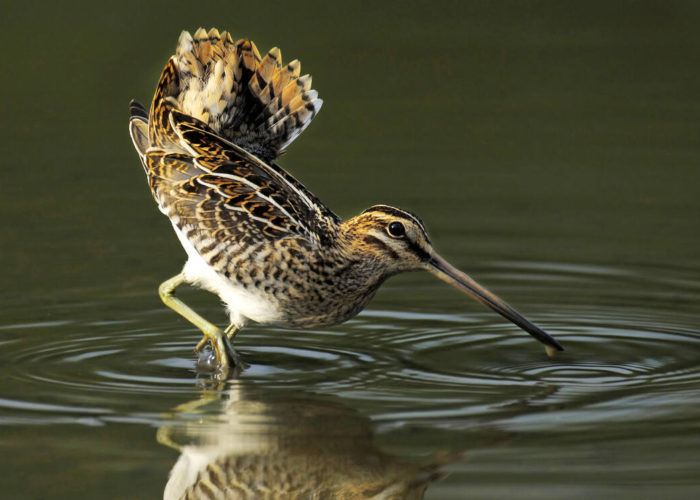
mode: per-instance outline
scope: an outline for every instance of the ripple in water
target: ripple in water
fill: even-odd
[[[541,312],[531,318],[561,341],[567,350],[553,359],[547,358],[541,345],[498,316],[440,288],[451,314],[417,312],[419,304],[401,304],[411,311],[369,310],[345,325],[321,331],[291,331],[257,326],[246,329],[236,341],[250,368],[240,376],[272,388],[311,391],[344,399],[382,425],[472,426],[475,421],[504,421],[524,414],[556,410],[576,421],[609,417],[640,420],[651,405],[656,411],[677,410],[683,399],[667,397],[686,390],[697,396],[700,388],[700,338],[697,311],[679,306],[679,299],[697,298],[699,287],[689,288],[685,276],[682,289],[672,293],[680,281],[667,277],[663,283],[647,283],[655,293],[640,293],[636,284],[660,273],[612,271],[577,266],[529,267],[519,264],[498,267],[504,283],[493,286],[504,296],[516,295],[518,289],[548,290],[548,284],[556,288],[554,297],[532,296],[522,310]],[[51,321],[2,325],[0,336],[4,372],[10,389],[0,403],[0,418],[32,420],[38,423],[69,418],[91,424],[107,420],[159,422],[163,411],[199,390],[196,381],[194,347],[198,339],[196,332],[166,309],[143,309],[131,303],[132,297],[115,297],[119,318],[85,318],[86,312],[96,308],[66,305]],[[570,300],[577,301],[582,282],[588,283],[584,290],[605,289],[606,296],[616,293],[618,300],[594,307],[559,304],[563,289]],[[219,309],[203,309],[205,315],[216,319]],[[498,282],[499,273],[483,281]]]

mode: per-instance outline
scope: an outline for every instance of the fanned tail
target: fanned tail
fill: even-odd
[[[321,108],[322,101],[311,87],[310,75],[300,76],[300,62],[295,60],[283,66],[279,48],[273,48],[262,59],[253,41],[243,39],[234,43],[227,32],[219,33],[215,28],[207,32],[201,28],[193,36],[186,32],[181,33],[175,55],[170,59],[162,74],[151,110],[149,132],[150,144],[165,147],[177,145],[175,137],[169,137],[172,129],[167,122],[170,109],[174,108],[206,123],[217,133],[268,163],[277,157],[308,125]],[[142,112],[132,106],[132,122],[142,120]],[[141,125],[132,125],[132,138],[141,136]]]

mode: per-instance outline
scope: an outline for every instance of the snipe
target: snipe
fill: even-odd
[[[322,105],[308,75],[300,76],[300,63],[295,60],[283,66],[279,49],[273,48],[262,59],[254,43],[245,39],[234,42],[227,32],[198,30],[193,36],[183,31],[175,54],[164,67],[149,113],[136,100],[131,103],[130,133],[159,209],[168,217],[189,258],[181,273],[160,285],[160,296],[165,303],[204,332],[197,350],[210,340],[221,371],[227,373],[231,362],[240,363],[229,339],[249,320],[301,329],[342,323],[362,311],[384,280],[398,272],[425,269],[491,308],[545,344],[550,352],[563,349],[558,342],[493,294],[440,257],[433,248],[420,219],[408,211],[384,205],[374,206],[344,222],[274,161],[309,124]],[[186,282],[218,294],[227,306],[232,324],[223,332],[174,296],[175,287]]]

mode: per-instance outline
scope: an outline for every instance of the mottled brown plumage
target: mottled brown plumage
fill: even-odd
[[[164,302],[201,328],[213,344],[222,367],[228,364],[224,349],[226,336],[175,298],[172,291],[184,281],[217,293],[227,305],[231,316],[230,336],[248,320],[300,328],[330,325],[345,321],[363,309],[384,280],[401,271],[427,269],[501,313],[550,346],[561,348],[556,342],[501,301],[441,259],[433,249],[420,219],[408,212],[380,204],[344,222],[273,161],[305,129],[322,105],[308,75],[301,77],[298,60],[283,66],[279,49],[273,48],[263,59],[251,40],[233,41],[226,32],[199,30],[192,36],[183,32],[176,51],[163,70],[149,113],[134,100],[131,105],[130,132],[160,210],[168,216],[189,258],[182,273],[160,286]]]

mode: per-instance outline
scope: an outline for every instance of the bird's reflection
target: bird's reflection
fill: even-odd
[[[370,420],[354,410],[343,405],[309,394],[255,390],[238,379],[226,392],[206,395],[199,399],[179,406],[170,424],[158,430],[158,441],[177,449],[180,454],[165,488],[164,499],[252,499],[256,498],[331,499],[421,499],[429,483],[440,477],[438,459],[428,464],[411,464],[381,451],[373,444]]]

